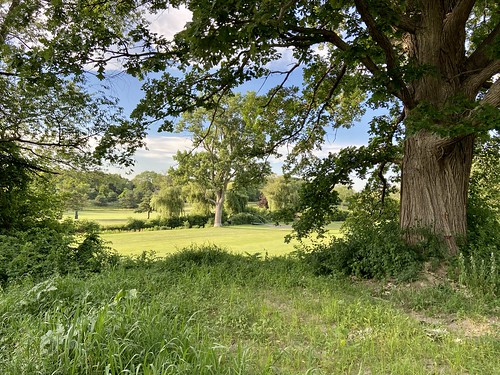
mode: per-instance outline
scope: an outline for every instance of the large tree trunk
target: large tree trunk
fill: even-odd
[[[405,141],[401,180],[400,226],[407,231],[407,240],[412,245],[422,238],[417,232],[423,228],[430,230],[445,241],[450,255],[458,252],[457,239],[466,237],[467,225],[466,215],[468,187],[473,154],[474,136],[464,134],[455,138],[446,137],[435,134],[460,127],[465,115],[464,109],[451,110],[454,98],[464,98],[474,101],[477,91],[469,91],[462,80],[465,58],[465,22],[469,10],[468,3],[463,1],[460,7],[457,0],[426,0],[413,3],[421,13],[420,22],[413,35],[407,37],[404,42],[410,57],[419,66],[428,67],[429,71],[411,83],[405,103],[405,109],[408,120],[414,115],[413,120],[417,119],[415,126],[413,121],[407,122],[407,136]],[[428,130],[424,130],[429,120],[434,122]],[[424,113],[425,108],[432,108],[431,112]]]
[[[427,228],[444,239],[451,254],[457,254],[457,239],[465,238],[467,226],[466,215],[468,186],[472,160],[474,139],[472,135],[456,139],[443,138],[425,131],[421,131],[408,137],[405,142],[405,151],[402,169],[400,220],[402,229],[409,230],[407,240],[413,244],[419,240],[418,228]]]
[[[223,191],[218,191],[216,194],[215,210],[214,227],[221,227],[222,225],[222,220],[223,206],[225,198],[225,195]]]

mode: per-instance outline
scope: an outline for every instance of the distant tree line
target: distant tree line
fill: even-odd
[[[152,171],[145,171],[130,179],[114,174],[97,171],[78,172],[70,170],[62,171],[55,177],[57,190],[66,210],[73,210],[78,220],[78,212],[86,207],[96,206],[133,209],[137,212],[144,212],[149,220],[152,212],[157,212],[162,219],[171,219],[186,216],[185,209],[188,205],[190,215],[214,216],[214,208],[207,196],[211,192],[197,184],[190,183],[169,174],[162,174]],[[229,182],[223,206],[224,216],[227,219],[243,213],[251,213],[244,221],[253,221],[258,222],[263,220],[255,217],[264,214],[269,220],[291,222],[297,212],[299,203],[299,191],[302,184],[301,179],[270,174],[258,184],[243,187],[233,182]],[[338,202],[346,207],[349,196],[354,194],[353,190],[342,186],[338,188],[342,199]],[[235,219],[235,223],[240,223],[243,217],[241,215]],[[213,225],[213,218],[209,223]]]

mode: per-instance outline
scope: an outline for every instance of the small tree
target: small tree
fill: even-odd
[[[82,209],[87,201],[87,195],[90,189],[90,186],[86,180],[84,173],[78,173],[74,171],[63,171],[57,178],[56,185],[64,203],[64,208],[74,210],[74,219],[77,220],[79,215],[79,211]]]
[[[134,195],[134,191],[127,188],[125,188],[118,198],[119,201],[121,206],[125,208],[137,208],[138,204],[137,198],[135,194]]]
[[[292,178],[287,178],[284,176],[274,176],[267,179],[267,182],[262,191],[267,200],[267,203],[270,211],[276,211],[293,210],[298,208],[299,199],[300,199],[299,193],[302,181]]]
[[[158,212],[164,217],[169,218],[178,217],[182,214],[184,206],[184,200],[182,196],[182,189],[178,186],[163,186],[160,190],[152,195],[151,200],[151,207]]]
[[[236,188],[233,186],[228,190],[225,203],[225,207],[229,215],[232,215],[244,212],[249,201],[248,196],[245,190],[241,188]]]

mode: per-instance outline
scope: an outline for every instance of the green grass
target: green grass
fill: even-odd
[[[146,251],[153,251],[160,256],[164,256],[194,244],[200,245],[209,244],[215,244],[219,246],[238,253],[248,253],[252,254],[259,253],[274,256],[286,254],[293,251],[298,242],[284,243],[284,237],[291,232],[291,228],[283,228],[271,226],[233,226],[217,228],[198,228],[152,231],[105,233],[101,234],[103,239],[110,242],[112,248],[124,255],[136,255]],[[330,229],[331,234],[339,234],[337,229]]]
[[[282,255],[294,251],[297,240],[287,244],[283,238],[292,231],[289,227],[261,226],[247,225],[249,226],[233,226],[218,228],[199,228],[152,231],[130,232],[103,233],[102,238],[110,242],[110,246],[121,254],[126,255],[137,255],[145,251],[153,251],[159,256],[164,256],[191,245],[215,244],[238,253],[248,253],[252,254],[259,253],[271,256]],[[92,207],[80,211],[80,219],[96,221],[104,228],[109,225],[125,224],[128,218],[146,219],[147,215],[143,213],[136,213],[132,210],[106,207]],[[328,226],[332,235],[339,236],[340,221]],[[65,217],[71,217],[72,213],[66,212]],[[156,217],[157,213],[152,213],[151,218]]]
[[[134,212],[134,209],[128,209],[108,207],[88,207],[79,211],[79,220],[87,220],[94,221],[105,227],[111,225],[115,225],[126,224],[129,218],[147,220],[147,213],[140,213]],[[68,211],[64,213],[64,218],[74,218],[74,212]],[[158,214],[154,211],[151,215],[151,218],[156,218]]]
[[[28,281],[0,290],[0,374],[32,374],[250,374],[496,374],[500,368],[500,338],[498,334],[498,304],[489,304],[465,291],[446,286],[436,293],[436,286],[393,285],[389,283],[357,282],[340,278],[315,276],[306,264],[296,259],[283,257],[260,260],[254,257],[234,255],[210,247],[179,252],[159,261],[143,258],[127,261],[117,268],[86,278],[72,276],[56,277],[34,286]],[[432,310],[418,302],[430,295],[434,296]],[[451,299],[455,311],[450,313],[448,303]]]

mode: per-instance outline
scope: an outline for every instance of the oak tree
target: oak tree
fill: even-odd
[[[382,177],[391,163],[397,163],[401,172],[400,227],[410,230],[421,226],[429,227],[445,240],[451,253],[457,252],[456,238],[466,234],[467,193],[476,135],[499,127],[500,81],[496,78],[500,68],[500,6],[498,2],[481,0],[308,0],[286,1],[175,0],[167,2],[153,2],[155,9],[184,5],[192,12],[192,19],[172,41],[164,44],[142,64],[142,73],[176,67],[147,82],[145,98],[134,113],[141,120],[165,120],[163,129],[171,128],[171,117],[200,106],[215,109],[223,96],[246,81],[275,74],[283,76],[283,81],[299,70],[303,73],[303,86],[289,93],[284,83],[270,93],[270,99],[294,97],[298,104],[293,113],[281,113],[284,120],[269,124],[270,128],[288,124],[282,138],[304,147],[320,143],[325,131],[323,125],[328,122],[334,127],[349,127],[366,107],[387,109],[389,115],[374,119],[370,126],[372,136],[368,147],[350,148],[312,164],[306,172],[310,183],[302,217],[322,226],[335,199],[328,198],[336,183],[349,183],[349,172],[357,170],[362,173],[376,165]],[[285,54],[293,54],[293,61],[283,69],[275,66]],[[131,72],[141,71],[137,58],[128,65]],[[407,240],[411,243],[417,241],[418,237],[409,233]],[[287,117],[297,121],[285,121]]]

